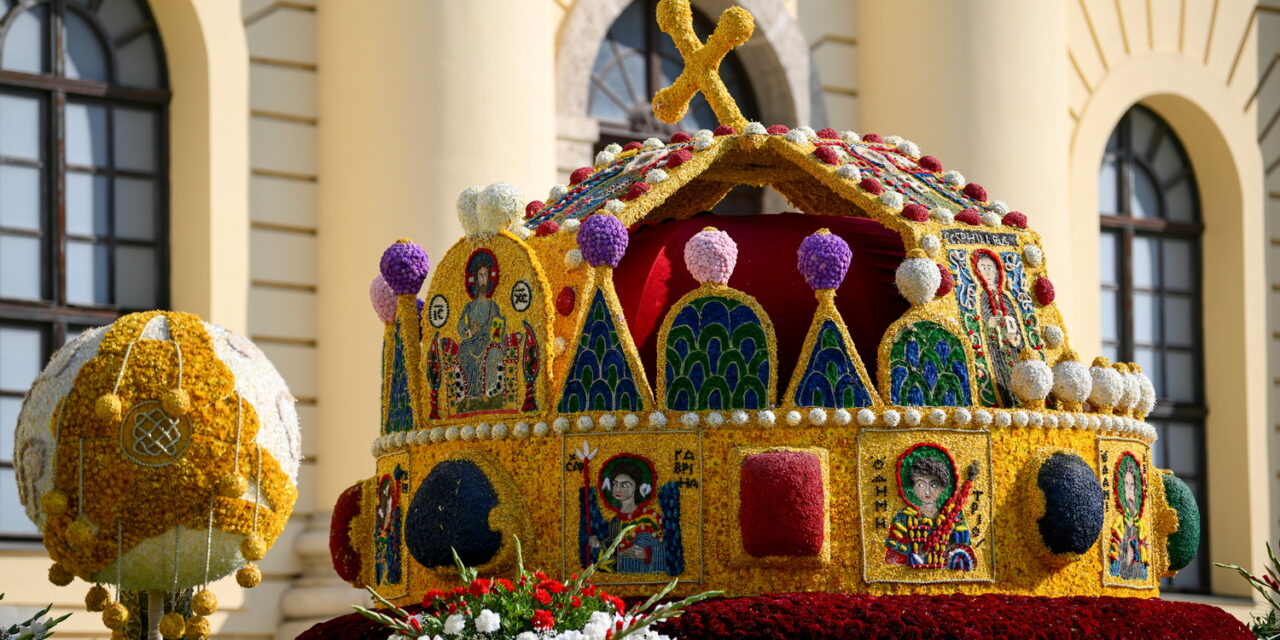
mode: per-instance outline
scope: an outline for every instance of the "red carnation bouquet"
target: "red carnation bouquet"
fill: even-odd
[[[673,603],[659,604],[676,587],[678,579],[671,582],[641,605],[629,611],[622,599],[605,591],[592,583],[591,578],[599,564],[609,561],[628,532],[627,528],[616,537],[596,562],[564,582],[549,577],[541,571],[530,572],[525,569],[519,541],[515,540],[517,565],[515,580],[500,578],[480,578],[476,570],[465,566],[454,552],[462,585],[446,591],[432,590],[424,594],[421,613],[412,614],[392,604],[369,587],[370,594],[387,609],[377,611],[355,606],[357,611],[394,632],[390,640],[426,639],[489,640],[513,638],[517,640],[622,640],[626,638],[649,640],[671,640],[651,627],[654,623],[679,615],[685,607],[720,594],[716,591],[698,594]]]

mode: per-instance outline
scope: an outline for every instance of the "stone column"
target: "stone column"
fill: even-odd
[[[946,168],[959,170],[967,179],[984,186],[992,198],[1003,200],[1013,209],[1026,213],[1033,229],[1041,234],[1051,276],[1060,290],[1071,290],[1068,171],[1071,122],[1068,110],[1067,3],[1063,0],[975,0],[963,2],[939,2],[932,0],[895,0],[893,2],[857,2],[860,131],[899,136],[915,141],[924,153],[938,157]]]
[[[378,433],[382,326],[367,303],[369,282],[378,272],[380,252],[399,237],[409,236],[428,250],[433,266],[462,234],[454,213],[455,196],[468,185],[507,181],[519,187],[529,199],[541,199],[555,179],[554,3],[530,3],[523,0],[489,0],[483,3],[386,0],[376,6],[344,0],[320,0],[317,9],[318,85],[318,402],[316,501],[312,524],[294,546],[306,568],[281,605],[286,622],[277,637],[290,638],[314,621],[346,613],[363,595],[343,585],[331,571],[327,547],[328,513],[341,490],[374,472],[370,446]]]

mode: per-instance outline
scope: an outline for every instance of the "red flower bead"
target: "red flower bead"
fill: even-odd
[[[642,143],[637,141],[632,141],[623,146],[623,151],[629,151],[639,149],[642,147]]]
[[[537,212],[542,209],[545,205],[544,201],[535,200],[527,203],[525,210],[525,218],[533,218]]]
[[[650,185],[645,182],[635,182],[621,199],[630,201],[640,197],[649,191]]]
[[[535,630],[549,630],[554,628],[555,624],[555,620],[550,611],[544,610],[535,610],[533,614],[531,622]]]
[[[686,148],[681,148],[670,154],[666,158],[666,167],[670,169],[678,167],[692,158],[692,152]]]
[[[720,125],[714,129],[713,134],[717,137],[728,135],[734,135],[736,132],[734,128],[728,125]]]
[[[587,179],[592,174],[593,170],[591,167],[580,167],[572,172],[570,176],[570,182],[572,185],[576,185]]]
[[[558,313],[564,316],[568,316],[573,312],[576,302],[576,293],[573,287],[569,286],[564,286],[556,297],[556,308]]]
[[[839,133],[835,129],[831,128],[824,128],[816,132],[818,137],[824,139],[839,139],[840,137]]]
[[[862,179],[859,183],[859,187],[865,191],[874,195],[879,195],[884,192],[884,188],[876,178],[868,177]]]
[[[976,209],[969,208],[971,209],[966,209],[955,215],[955,220],[964,223],[975,226],[981,224],[981,216]]]
[[[923,205],[916,203],[910,203],[905,206],[901,213],[902,217],[915,222],[924,222],[928,220],[930,215],[928,208]]]
[[[823,162],[829,165],[836,165],[840,164],[840,155],[833,146],[818,146],[813,155]]]
[[[670,141],[672,143],[685,143],[690,142],[692,138],[689,133],[683,132],[677,132],[671,136]]]
[[[559,229],[559,224],[553,220],[546,220],[538,225],[535,231],[535,236],[547,236],[556,233]]]
[[[935,173],[941,172],[943,170],[943,166],[939,159],[933,156],[926,155],[920,158],[917,162],[921,169]]]
[[[952,291],[954,287],[954,278],[951,272],[942,264],[938,263],[938,268],[940,273],[941,279],[939,286],[936,292],[936,297],[941,297]]]
[[[1051,282],[1048,278],[1041,276],[1037,280],[1034,286],[1034,293],[1038,303],[1042,306],[1046,306],[1054,302],[1056,296],[1054,288]]]
[[[1023,229],[1027,229],[1027,220],[1026,215],[1018,211],[1012,211],[1005,215],[1002,220],[1004,225],[1010,226]]]
[[[767,133],[777,135],[784,135],[791,130],[786,125],[778,124],[767,127]]]
[[[868,143],[883,143],[884,139],[880,135],[872,133],[862,135],[862,141]]]
[[[965,185],[962,192],[971,199],[984,202],[987,200],[987,193],[981,185],[972,182]]]

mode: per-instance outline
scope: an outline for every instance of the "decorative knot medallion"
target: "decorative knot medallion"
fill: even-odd
[[[127,457],[140,464],[147,466],[166,466],[179,459],[190,445],[192,432],[190,421],[185,417],[174,418],[164,412],[159,401],[149,400],[133,405],[123,421],[120,434],[121,447]]]

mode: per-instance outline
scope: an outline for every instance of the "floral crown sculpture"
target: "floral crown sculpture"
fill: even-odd
[[[535,563],[572,573],[597,558],[602,542],[631,526],[613,564],[597,577],[624,595],[678,577],[682,593],[714,588],[734,594],[822,589],[862,593],[981,593],[1156,596],[1158,581],[1189,563],[1196,545],[1169,546],[1167,538],[1199,517],[1193,504],[1165,499],[1182,481],[1151,464],[1153,384],[1136,365],[1097,359],[1087,365],[1069,345],[1040,240],[1024,216],[903,138],[746,122],[715,72],[723,55],[751,35],[752,17],[740,8],[729,9],[705,44],[693,35],[688,0],[662,0],[657,20],[686,58],[686,70],[653,100],[656,114],[674,123],[693,94],[701,90],[723,123],[719,128],[608,146],[543,201],[527,202],[506,183],[463,190],[456,207],[466,235],[443,256],[426,291],[428,256],[406,239],[386,249],[370,295],[384,327],[382,433],[373,444],[377,474],[347,489],[335,506],[331,541],[336,571],[401,603],[448,582],[454,548],[463,562],[499,576],[512,568],[515,536]],[[771,185],[802,212],[736,218],[705,213],[738,184]]]

